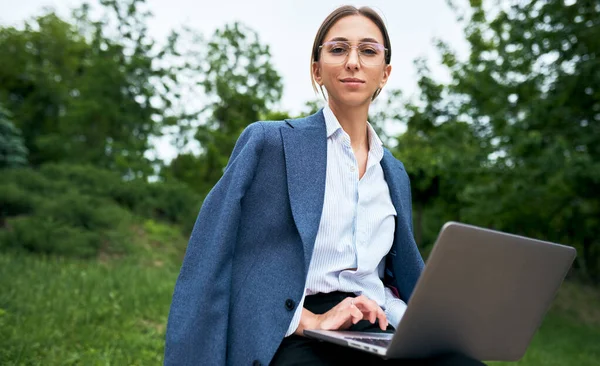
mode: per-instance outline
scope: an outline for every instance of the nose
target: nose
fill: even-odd
[[[360,62],[358,50],[358,49],[354,47],[349,49],[348,57],[346,63],[346,68],[348,69],[352,69],[357,70],[360,66]]]

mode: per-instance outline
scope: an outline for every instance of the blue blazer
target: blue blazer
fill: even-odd
[[[326,176],[327,148],[326,128],[323,113],[319,112],[306,118],[276,122],[257,122],[248,126],[239,138],[222,177],[205,199],[194,227],[175,288],[166,332],[165,365],[230,365],[269,364],[286,332],[302,296],[323,207]],[[410,181],[402,164],[386,149],[381,163],[397,213],[395,239],[386,260],[385,284],[396,289],[403,300],[408,301],[423,267],[423,261],[415,243],[412,228]]]

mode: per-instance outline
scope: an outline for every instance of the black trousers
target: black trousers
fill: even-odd
[[[375,355],[354,349],[295,335],[292,335],[283,339],[271,363],[272,366],[289,365],[398,365],[418,365],[453,366],[457,365],[472,366],[480,366],[484,363],[459,354],[447,354],[425,359],[397,359],[385,360]],[[318,294],[306,297],[304,304],[305,308],[316,314],[325,313],[347,297],[354,297],[354,294],[337,292],[326,294]],[[382,332],[377,323],[373,324],[364,320],[353,326],[348,330],[376,332]],[[395,328],[388,326],[387,332],[393,332]]]

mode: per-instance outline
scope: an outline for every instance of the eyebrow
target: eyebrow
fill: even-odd
[[[360,42],[367,42],[376,43],[380,43],[379,41],[373,38],[363,38],[358,41]],[[349,41],[347,38],[343,37],[335,37],[331,39],[330,38],[330,42],[335,41],[343,41],[347,42]]]

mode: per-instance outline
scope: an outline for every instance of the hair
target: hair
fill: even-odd
[[[317,33],[313,44],[311,56],[310,67],[312,86],[316,93],[319,91],[312,71],[313,63],[319,61],[320,53],[320,48],[327,34],[337,21],[345,17],[355,15],[360,15],[368,18],[378,27],[382,34],[384,39],[384,45],[387,49],[385,60],[386,65],[390,65],[392,51],[391,44],[388,32],[384,22],[380,15],[376,11],[371,8],[366,6],[358,8],[350,5],[346,5],[338,8],[328,15],[321,25]],[[374,100],[378,96],[381,91],[382,90],[378,88],[373,95],[371,100]],[[320,86],[320,90],[324,98],[326,98],[322,86]]]

